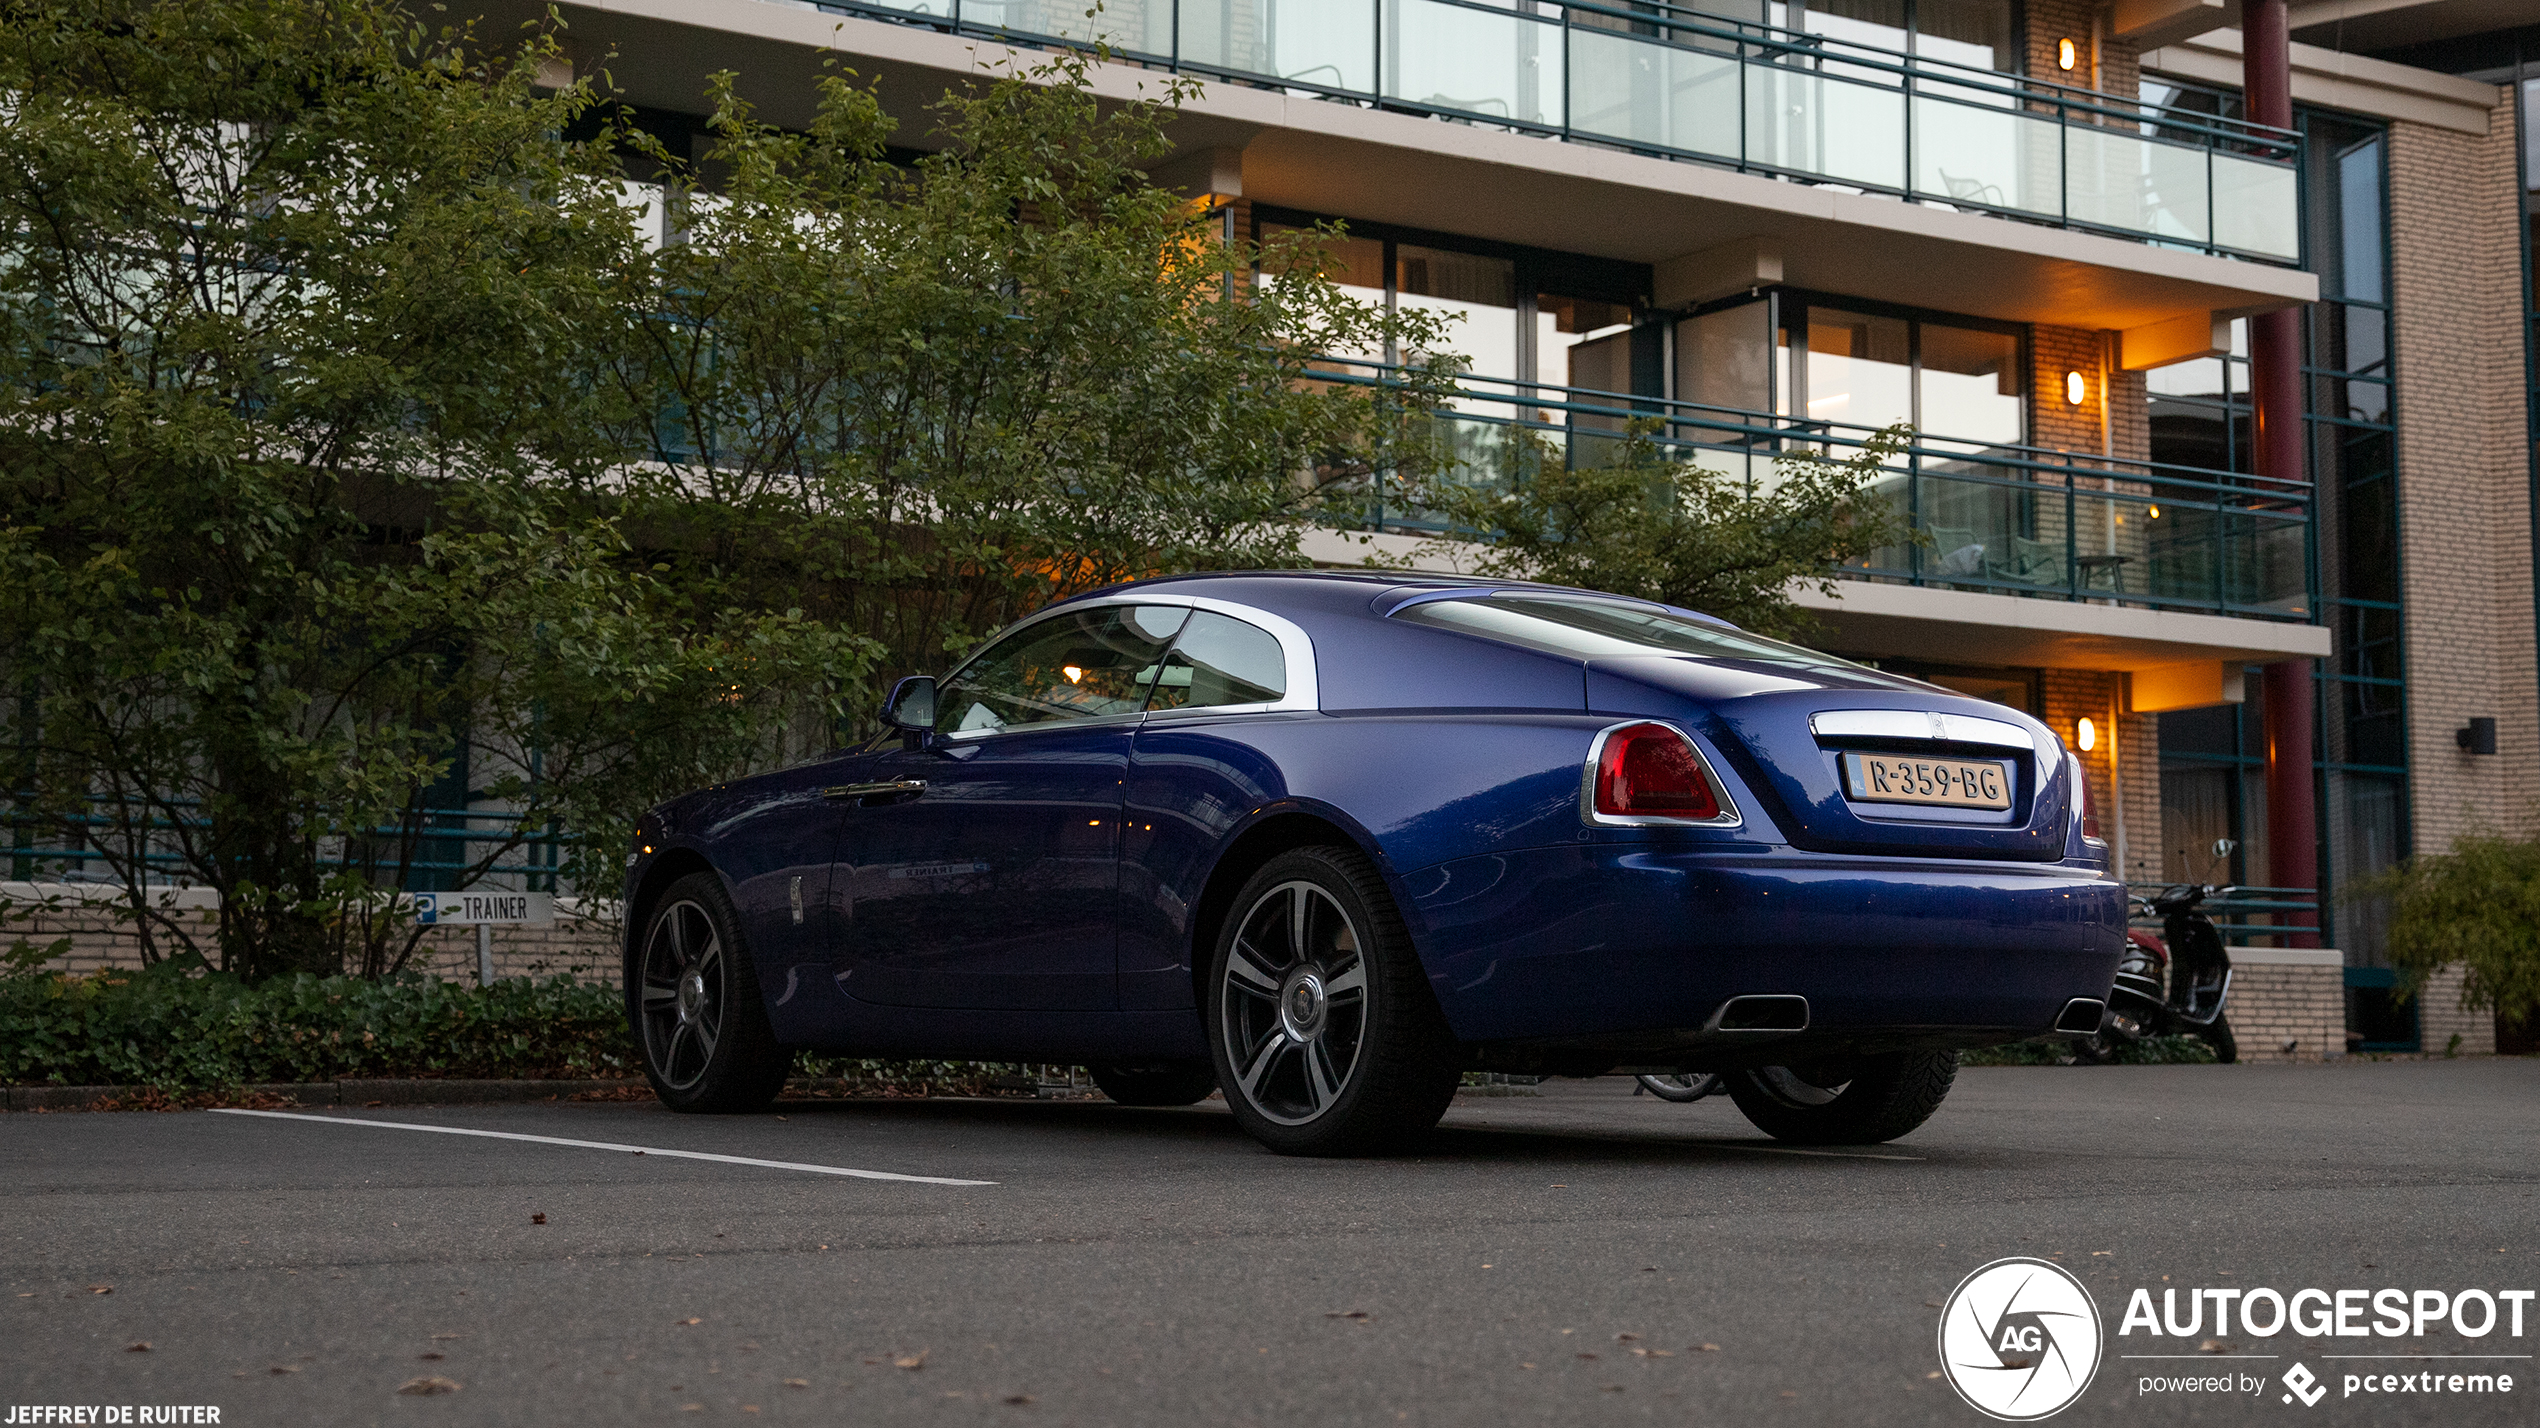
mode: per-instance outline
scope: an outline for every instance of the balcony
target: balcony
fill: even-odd
[[[2309,486],[2235,474],[1998,443],[1978,444],[1917,435],[1893,460],[1874,488],[1928,541],[1883,549],[1838,571],[1844,579],[2035,599],[2308,624],[2314,618],[2312,495]],[[1633,419],[1657,421],[1657,439],[1668,454],[1761,491],[1775,481],[1774,463],[1786,455],[1819,454],[1841,459],[1875,435],[1866,428],[1646,397],[1529,385],[1473,383],[1433,419],[1458,479],[1483,486],[1517,481],[1539,459],[1588,468],[1617,460]],[[1375,529],[1405,534],[1446,534],[1431,513],[1381,505],[1367,514]],[[1362,362],[1337,379],[1382,385],[1384,369]]]
[[[912,22],[975,37],[1027,45],[1108,46],[1118,58],[1227,81],[1705,164],[1782,179],[2273,264],[2299,262],[2297,134],[1765,25],[1736,22],[1655,2],[1622,6],[1479,0],[1110,0],[1089,18],[1082,0],[823,0],[821,11]]]

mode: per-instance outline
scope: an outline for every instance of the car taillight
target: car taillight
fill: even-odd
[[[1598,814],[1621,817],[1648,817],[1708,820],[1721,816],[1721,806],[1696,753],[1683,736],[1663,724],[1642,723],[1615,730],[1606,739],[1598,759],[1593,803]]]
[[[2095,842],[2103,841],[2091,787],[2078,756],[2068,753],[2070,775],[2078,790],[2082,836],[2087,840]]]

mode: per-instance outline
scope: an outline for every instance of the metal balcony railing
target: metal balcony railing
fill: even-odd
[[[2312,492],[2307,484],[2266,481],[2234,473],[2115,459],[2013,443],[1952,440],[1941,434],[1916,434],[1872,488],[1927,540],[1880,550],[1840,571],[1845,578],[2287,621],[2314,620]],[[1521,481],[1536,461],[1589,469],[1618,461],[1634,420],[1656,423],[1655,439],[1666,454],[1764,491],[1773,483],[1778,459],[1811,453],[1842,459],[1877,435],[1869,428],[1646,397],[1535,385],[1468,381],[1448,409],[1426,418],[1455,480],[1484,485]],[[1370,512],[1371,523],[1382,529],[1446,534],[1433,512],[1381,504]],[[1382,386],[1391,370],[1380,363],[1333,361],[1333,380]]]
[[[1331,99],[1454,119],[2145,241],[2286,264],[2300,260],[2296,133],[1768,25],[1734,21],[1665,3],[1546,3],[1535,0],[1021,0],[820,0],[822,11],[909,22],[1022,45],[1107,49],[1122,60]]]
[[[448,890],[470,872],[532,891],[559,891],[558,866],[567,835],[553,825],[523,828],[518,814],[484,809],[430,808],[419,811],[420,827],[383,826],[340,834],[327,840],[316,865],[326,869],[357,868],[402,875],[407,891]],[[93,828],[120,839],[128,832],[142,836],[141,864],[173,886],[188,864],[174,845],[174,834],[209,831],[211,821],[190,814],[191,803],[178,805],[178,817],[155,814],[131,825],[107,813],[29,817],[12,810],[0,818],[10,829],[10,846],[0,849],[11,881],[113,881],[106,852],[75,833],[71,846],[47,846],[44,837]],[[511,861],[485,862],[487,851],[506,843],[515,843]],[[412,858],[397,857],[402,839],[416,842]]]

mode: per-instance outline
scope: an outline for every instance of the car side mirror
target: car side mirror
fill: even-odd
[[[907,676],[896,683],[883,708],[883,722],[905,733],[932,733],[936,718],[936,682],[933,676]]]

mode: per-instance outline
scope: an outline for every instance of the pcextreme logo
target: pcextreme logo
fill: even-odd
[[[1938,1336],[1939,1355],[1944,1376],[1969,1405],[1993,1418],[2015,1422],[2045,1419],[2071,1405],[2087,1390],[2100,1364],[2103,1338],[2100,1314],[2086,1288],[2063,1267],[2035,1258],[2012,1257],[1988,1263],[1967,1276],[1950,1295],[1942,1310]]]

